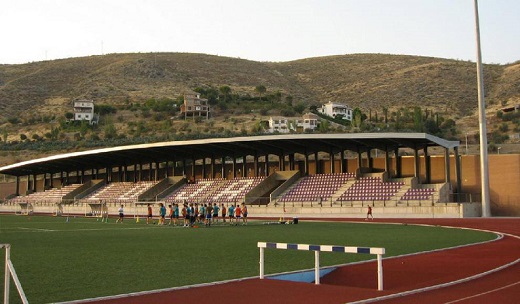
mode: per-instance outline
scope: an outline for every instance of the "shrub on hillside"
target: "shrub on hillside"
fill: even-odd
[[[20,121],[21,120],[17,117],[10,117],[6,120],[10,123],[14,125],[14,124],[18,124]]]
[[[511,112],[503,113],[503,115],[501,115],[501,117],[503,121],[512,121],[516,119],[520,118],[520,111],[515,111],[517,112]],[[502,113],[501,110],[500,112]],[[498,118],[498,115],[497,116]]]
[[[118,111],[117,110],[114,106],[110,105],[97,104],[96,103],[94,112],[100,114],[98,115],[114,114]]]
[[[497,144],[500,144],[509,139],[509,137],[507,134],[503,134],[501,131],[497,130],[496,130],[492,132],[491,137],[491,141]]]

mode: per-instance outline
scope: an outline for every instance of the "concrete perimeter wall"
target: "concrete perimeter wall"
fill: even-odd
[[[438,203],[433,206],[404,206],[372,207],[374,218],[450,218],[479,217],[481,208],[479,203],[466,203],[462,204],[454,203]],[[296,217],[325,218],[366,218],[367,207],[284,207],[279,206],[253,205],[248,207],[248,212],[250,217],[272,218],[278,219],[282,217],[289,219]],[[88,204],[79,204],[65,205],[60,209],[62,216],[73,215],[83,216],[90,215],[91,209]],[[143,219],[146,215],[146,209],[142,205],[126,204],[124,209],[126,217],[132,217],[137,214]],[[36,214],[54,214],[57,209],[55,205],[33,205],[33,212]],[[15,213],[20,211],[19,204],[2,204],[0,207],[0,213]],[[108,204],[108,213],[112,216],[117,216],[118,212],[119,204]],[[158,205],[154,205],[156,216],[158,213]]]
[[[475,217],[480,217],[481,213],[480,203],[467,203],[463,204],[453,203],[440,203],[433,206],[401,206],[379,207],[372,207],[372,213],[375,218],[452,218]],[[249,206],[248,211],[252,217],[263,217],[278,218],[282,217],[289,218],[297,217],[326,218],[366,218],[367,207],[285,207],[285,213],[283,207],[266,206]]]

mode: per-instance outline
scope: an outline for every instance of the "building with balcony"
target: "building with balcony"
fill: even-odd
[[[320,112],[326,115],[333,117],[333,118],[340,117],[345,120],[352,121],[353,117],[353,109],[346,105],[329,101],[329,102],[323,105],[321,106],[323,107],[316,109]]]
[[[313,131],[317,128],[318,124],[318,121],[319,117],[315,114],[311,113],[307,113],[303,115],[302,119],[300,119],[296,121],[297,128],[302,130],[303,132],[308,131]]]
[[[78,100],[73,102],[74,114],[74,121],[80,121],[85,120],[89,122],[89,124],[94,124],[98,122],[97,116],[94,112],[94,104],[93,100]]]
[[[291,120],[285,117],[270,117],[266,125],[267,132],[272,133],[278,133],[285,134],[293,132],[303,132],[314,131],[318,125],[318,121],[319,117],[317,115],[310,113],[305,113],[301,119],[295,119]]]
[[[276,133],[274,132],[283,133],[290,133],[290,127],[288,119],[284,117],[270,117],[269,121],[268,122],[268,132],[271,133]]]
[[[199,93],[193,94],[184,94],[184,102],[180,108],[180,112],[184,114],[184,118],[191,117],[195,118],[196,117],[203,117],[209,120],[210,112],[210,107],[207,99],[201,98]]]

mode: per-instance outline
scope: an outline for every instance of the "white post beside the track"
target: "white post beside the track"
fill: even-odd
[[[4,302],[5,304],[9,304],[10,290],[10,279],[12,278],[19,294],[21,300],[23,304],[27,304],[29,303],[19,280],[14,267],[10,259],[10,244],[0,244],[0,248],[5,248],[5,262],[6,264],[5,269]]]
[[[4,303],[9,303],[10,280],[10,274],[9,263],[8,263],[10,259],[10,245],[8,244],[6,244],[1,246],[4,247],[5,245],[5,274],[4,293]]]
[[[382,258],[382,254],[377,254],[377,258],[378,274],[378,290],[381,291],[383,290],[383,275]]]
[[[320,253],[319,251],[315,251],[315,284],[318,285],[320,284],[320,263],[319,258],[320,260]]]
[[[264,252],[265,248],[261,247],[259,248],[260,252],[260,258],[259,265],[260,269],[259,274],[260,272],[259,277],[260,279],[264,279]]]

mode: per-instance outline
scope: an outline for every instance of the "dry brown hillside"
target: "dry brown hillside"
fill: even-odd
[[[267,88],[267,94],[280,93],[280,103],[285,103],[290,95],[292,105],[317,105],[329,101],[342,102],[361,109],[366,113],[369,109],[378,113],[381,119],[383,107],[392,110],[417,106],[456,121],[457,130],[451,137],[462,139],[469,133],[473,139],[478,130],[477,106],[476,69],[473,62],[426,57],[376,54],[362,54],[319,57],[286,62],[258,62],[240,59],[200,54],[176,53],[133,53],[73,58],[16,65],[0,65],[0,130],[9,141],[18,141],[23,134],[30,142],[37,134],[40,138],[58,126],[58,122],[71,108],[71,100],[78,98],[92,99],[98,104],[117,105],[117,115],[104,117],[99,130],[82,135],[81,140],[104,138],[105,126],[113,124],[117,134],[132,137],[175,134],[205,134],[211,136],[227,132],[248,132],[271,115],[280,115],[280,110],[265,110],[275,105],[250,102],[236,103],[231,111],[218,107],[213,120],[200,124],[191,124],[180,119],[170,120],[167,115],[140,112],[139,108],[129,109],[127,105],[138,104],[150,99],[175,98],[198,87],[214,87],[229,86],[235,94],[258,96],[254,88],[261,85]],[[507,121],[497,118],[496,113],[502,106],[520,104],[520,62],[507,65],[484,65],[489,132],[502,128],[499,135],[505,136],[518,131],[518,121],[512,119]],[[77,130],[62,130],[58,141],[75,140]],[[82,143],[78,139],[78,146],[70,149],[80,149]],[[20,157],[19,152],[13,151],[10,155]],[[11,118],[20,118],[18,123]]]
[[[67,59],[18,65],[0,65],[0,106],[5,116],[16,115],[18,111],[42,104],[49,99],[64,98],[68,99],[84,97],[105,103],[118,102],[124,100],[139,101],[151,98],[174,98],[199,86],[216,86],[227,85],[238,91],[252,91],[256,85],[262,84],[273,90],[282,90],[291,89],[290,82],[264,63],[230,58],[197,54],[167,53],[149,54],[118,54]]]
[[[0,65],[0,107],[3,117],[15,115],[20,111],[43,104],[48,100],[68,100],[81,97],[91,98],[104,103],[116,102],[127,99],[131,101],[165,97],[174,98],[198,86],[230,86],[235,92],[253,92],[255,85],[265,85],[269,91],[281,91],[309,104],[315,104],[327,100],[340,101],[364,108],[374,108],[418,105],[445,109],[461,116],[473,115],[476,105],[475,63],[426,57],[386,55],[349,55],[312,58],[288,62],[274,63],[257,62],[233,58],[197,54],[175,53],[147,53],[143,54],[116,54],[57,60],[17,65]],[[513,101],[520,97],[520,64],[506,66],[496,65],[485,65],[486,91],[492,102]]]
[[[295,78],[295,82],[321,99],[326,99],[343,101],[354,106],[369,108],[412,106],[430,107],[445,110],[461,116],[471,115],[477,106],[476,72],[475,63],[435,58],[407,56],[383,55],[350,55],[313,58],[278,64],[279,69],[285,74]],[[493,94],[500,81],[504,81],[503,76],[504,67],[497,65],[486,65],[485,70],[485,81],[487,90]],[[512,90],[503,93],[502,99],[514,95],[519,96],[518,81],[516,91]]]

